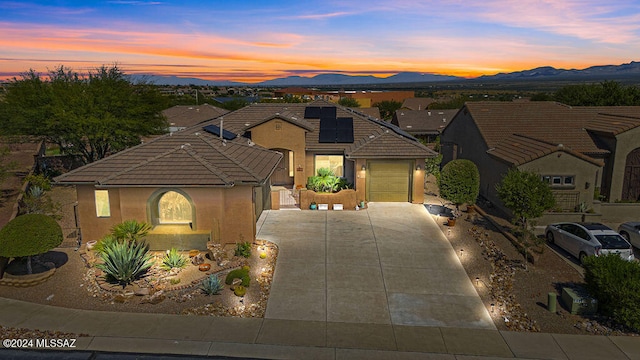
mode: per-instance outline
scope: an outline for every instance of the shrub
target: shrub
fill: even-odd
[[[105,249],[105,248],[109,247],[112,243],[119,241],[112,235],[107,235],[102,238],[102,239],[98,240],[96,244],[93,248],[93,251],[98,254],[100,254],[104,253]]]
[[[235,256],[241,256],[247,258],[249,258],[251,254],[251,244],[248,242],[243,242],[241,243],[237,243],[236,246],[235,252]]]
[[[129,241],[137,241],[145,237],[151,229],[151,225],[145,222],[139,222],[135,220],[127,220],[123,222],[114,226],[111,230],[112,233],[117,239],[121,239]]]
[[[142,242],[114,241],[105,246],[104,251],[100,254],[104,263],[95,266],[105,272],[105,277],[108,281],[117,282],[124,286],[141,277],[152,266],[153,262],[149,249],[146,243]]]
[[[330,169],[326,168],[318,168],[316,176],[309,177],[307,181],[307,189],[317,192],[323,192],[330,193],[337,192],[343,189],[348,189],[354,187],[344,179],[336,176]]]
[[[246,293],[246,289],[244,286],[240,285],[234,289],[234,294],[239,297],[243,297]]]
[[[207,295],[215,295],[219,293],[223,288],[223,285],[220,280],[216,275],[212,274],[211,274],[202,281],[201,286],[201,290]]]
[[[599,311],[606,315],[611,316],[615,321],[636,331],[640,330],[640,263],[626,261],[614,254],[610,254],[603,256],[589,256],[584,262],[586,288],[598,301]]]
[[[163,259],[163,264],[162,262],[161,268],[168,271],[174,268],[184,268],[188,262],[188,258],[178,252],[176,248],[171,248],[166,254]]]
[[[228,285],[231,285],[234,279],[239,278],[242,280],[242,285],[246,287],[248,287],[250,284],[249,270],[244,268],[239,268],[241,269],[235,269],[228,273],[225,279],[225,283]]]
[[[63,240],[63,235],[62,230],[57,222],[49,216],[42,214],[25,214],[15,218],[5,225],[0,231],[0,255],[9,258],[31,256],[44,253],[60,245]]]
[[[440,194],[443,198],[452,202],[458,206],[465,203],[474,205],[479,194],[480,182],[479,172],[477,167],[472,161],[464,159],[458,159],[449,162],[443,168],[438,179],[438,185],[440,190]]]

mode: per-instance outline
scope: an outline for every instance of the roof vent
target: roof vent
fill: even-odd
[[[558,148],[562,148],[565,146],[562,144],[558,144],[557,146]]]
[[[186,144],[181,145],[181,149],[183,149],[189,146],[192,146],[188,143],[184,143]]]
[[[246,127],[250,126],[250,123],[245,123],[244,126]]]
[[[197,132],[193,135],[198,136],[200,135],[200,132]]]

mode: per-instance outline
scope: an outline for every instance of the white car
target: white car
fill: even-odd
[[[640,249],[640,222],[627,222],[619,225],[618,231],[621,235],[635,247]]]
[[[548,225],[545,231],[547,241],[560,247],[579,259],[581,264],[587,256],[598,256],[612,253],[617,254],[625,260],[631,261],[634,260],[634,253],[631,244],[620,235],[612,229],[600,223],[567,223],[557,223]]]

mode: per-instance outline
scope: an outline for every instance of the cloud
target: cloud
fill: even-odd
[[[135,1],[115,0],[111,0],[113,1],[108,1],[108,3],[122,5],[128,5],[143,6],[158,5],[162,5],[163,3],[164,2],[150,1]]]
[[[300,19],[324,19],[336,17],[347,16],[352,14],[354,13],[346,12],[334,12],[330,13],[316,14],[303,15],[293,16],[293,18]]]

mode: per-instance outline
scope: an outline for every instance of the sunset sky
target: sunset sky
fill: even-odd
[[[0,79],[12,78],[31,68],[41,73],[63,64],[79,72],[116,63],[128,74],[138,73],[252,82],[293,75],[310,76],[322,73],[367,74],[384,77],[403,71],[410,71],[474,77],[479,75],[522,70],[548,65],[560,68],[584,68],[595,65],[616,65],[640,59],[640,1],[546,0],[450,0],[414,1],[404,0],[332,1],[281,0],[277,1],[126,1],[4,1],[0,0]]]

